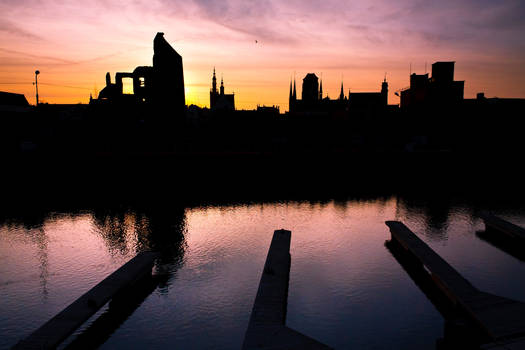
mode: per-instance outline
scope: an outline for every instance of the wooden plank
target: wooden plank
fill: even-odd
[[[290,252],[291,231],[277,229],[274,233],[262,274],[242,348],[247,349],[331,349],[325,345],[313,339],[285,326],[288,290],[291,257]]]
[[[387,221],[386,224],[391,230],[392,237],[406,249],[410,251],[425,267],[431,274],[439,288],[451,298],[454,303],[457,303],[456,296],[466,297],[474,293],[478,293],[477,289],[473,286],[464,278],[458,272],[414,234],[401,222],[391,221]]]
[[[482,212],[479,216],[483,219],[487,229],[497,231],[504,234],[510,238],[515,240],[521,243],[521,244],[525,243],[525,229],[521,227],[511,223],[501,218],[486,212]]]
[[[95,319],[77,336],[70,342],[64,344],[68,339],[60,344],[60,348],[66,350],[99,349],[111,336],[142,304],[158,286],[161,281],[166,281],[168,276],[166,275],[147,276],[133,284],[132,288],[128,288],[114,296],[108,304],[108,308]]]
[[[386,221],[387,225],[390,229],[392,237],[396,241],[414,256],[430,273],[435,283],[454,304],[459,308],[491,339],[496,340],[514,337],[525,334],[525,303],[505,298],[480,291],[473,286],[465,279],[461,275],[402,223],[395,221]]]
[[[291,231],[283,230],[275,230],[260,281],[250,320],[250,326],[271,325],[284,325],[286,317],[286,311],[291,258],[289,253],[291,237]]]
[[[13,349],[54,349],[88,319],[94,314],[113,297],[145,276],[150,275],[155,260],[158,256],[158,253],[152,252],[141,252],[90,290],[80,297],[34,332],[14,346]]]

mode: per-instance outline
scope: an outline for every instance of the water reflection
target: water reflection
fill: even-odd
[[[418,217],[425,229],[423,233],[433,240],[440,241],[444,241],[448,240],[447,232],[450,218],[451,202],[447,196],[440,196],[429,199],[430,198],[411,196],[406,196],[404,197],[398,197],[396,205],[396,217],[400,218],[407,217]]]
[[[9,208],[0,215],[0,256],[5,259],[0,267],[0,307],[7,312],[0,314],[0,328],[5,335],[0,341],[0,348],[7,348],[139,252],[146,250],[161,251],[161,258],[154,272],[159,277],[145,284],[129,302],[111,304],[70,346],[85,344],[110,348],[125,347],[237,348],[241,345],[272,231],[282,227],[292,230],[292,268],[288,308],[290,325],[337,348],[385,348],[421,349],[435,346],[435,339],[442,334],[443,319],[450,318],[426,292],[428,300],[413,283],[383,245],[388,236],[384,220],[398,219],[409,222],[429,245],[435,244],[453,264],[481,287],[510,297],[522,282],[511,280],[516,285],[505,287],[503,270],[518,276],[522,265],[512,265],[499,250],[480,241],[473,233],[479,224],[472,214],[478,208],[486,208],[488,202],[459,201],[449,196],[404,195],[385,193],[370,195],[348,195],[341,192],[335,200],[315,197],[304,200],[216,201],[210,200],[178,201],[172,192],[169,197],[158,195],[88,200],[62,201],[58,204],[30,201],[32,205]],[[500,293],[497,288],[508,288]]]
[[[48,264],[48,251],[47,247],[48,243],[47,237],[43,229],[40,228],[36,230],[36,235],[33,235],[37,248],[37,252],[39,263],[40,261],[39,267],[40,271],[39,275],[40,285],[42,289],[42,297],[44,300],[48,297],[47,281],[49,273]]]
[[[49,267],[48,247],[49,239],[44,230],[43,227],[34,226],[35,222],[32,220],[25,225],[19,222],[11,221],[0,226],[0,238],[8,243],[15,241],[21,241],[34,247],[34,253],[37,263],[38,271],[37,276],[40,291],[39,296],[44,303],[49,293],[48,289]],[[1,276],[0,282],[4,284],[8,284],[16,282],[16,272]],[[8,252],[4,251],[2,255],[0,252],[0,257],[3,258],[7,257]],[[7,244],[4,249],[10,247]]]
[[[485,230],[481,231],[476,231],[476,236],[479,238],[503,251],[517,259],[525,263],[525,248],[522,244],[516,243],[516,241],[511,238],[508,238],[505,234],[500,234]]]
[[[92,215],[95,224],[98,232],[105,241],[108,251],[112,254],[118,253],[126,256],[137,250],[136,239],[135,238],[145,233],[141,232],[137,232],[134,230],[135,222],[138,219],[131,213],[122,211],[106,210],[95,210]]]
[[[432,278],[418,260],[405,252],[407,251],[394,240],[389,240],[384,243],[387,249],[410,277],[414,283],[428,299],[444,319],[444,327],[443,337],[436,339],[435,350],[468,349],[476,349],[480,347],[479,339],[483,339],[482,335],[476,329],[473,325],[469,324],[453,305],[436,286]]]
[[[187,247],[185,238],[186,234],[185,208],[178,203],[157,205],[147,202],[129,209],[115,209],[97,210],[93,212],[93,219],[99,233],[106,244],[109,253],[117,252],[123,255],[129,256],[131,252],[135,254],[141,251],[158,251],[161,255],[156,267],[156,273],[168,276],[171,278],[163,278],[160,284],[161,290],[169,285],[170,280],[184,260],[184,254]]]
[[[92,212],[92,216],[96,231],[103,239],[109,253],[113,254],[117,253],[124,256],[132,256],[141,251],[156,251],[161,253],[160,258],[157,262],[153,276],[134,285],[132,289],[120,294],[110,302],[109,307],[92,323],[75,338],[66,348],[71,349],[90,349],[99,347],[125,322],[153,291],[158,288],[160,294],[167,294],[170,282],[175,276],[177,270],[183,261],[186,247],[185,238],[186,233],[184,208],[179,205],[166,205],[161,207],[157,206],[143,206],[122,210],[112,208],[104,210],[99,209]]]
[[[154,277],[127,293],[126,301],[114,300],[95,322],[69,346],[75,348],[84,343],[90,348],[100,345],[133,313],[155,289],[162,294],[168,293],[169,286],[184,259],[186,240],[185,207],[177,203],[172,205],[156,205],[141,201],[141,205],[126,202],[101,206],[83,205],[74,202],[64,213],[58,211],[62,208],[44,203],[9,208],[0,215],[0,256],[4,264],[0,271],[0,295],[4,300],[1,308],[7,312],[0,319],[0,328],[5,335],[0,343],[0,349],[14,344],[23,336],[28,334],[139,252],[146,250],[159,251],[162,255],[155,266]],[[24,311],[27,307],[34,312],[30,305],[40,305],[33,315]]]
[[[128,318],[161,283],[166,280],[167,276],[153,275],[146,278],[133,286],[133,290],[127,290],[111,300],[107,309],[86,328],[81,331],[76,337],[63,348],[68,349],[95,349],[101,346]]]

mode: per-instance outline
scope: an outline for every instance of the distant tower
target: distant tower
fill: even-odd
[[[221,73],[221,79],[220,90],[217,89],[217,81],[216,72],[214,66],[212,81],[212,88],[210,91],[210,110],[223,110],[231,111],[235,110],[234,94],[225,94],[225,90],[224,81]]]
[[[319,98],[321,101],[323,97],[322,79],[321,77],[320,83]]]
[[[212,85],[212,93],[217,93],[217,82],[216,77],[215,66],[213,70]]]
[[[212,83],[212,88],[210,92],[210,109],[214,109],[215,106],[219,95],[217,88],[217,81],[216,77],[215,66],[213,70]]]
[[[303,78],[302,93],[302,99],[303,103],[313,104],[318,101],[319,97],[319,81],[317,76],[313,73],[309,73]]]
[[[110,86],[111,84],[111,77],[109,72],[107,72],[106,77],[106,86]]]
[[[384,107],[388,105],[388,84],[386,80],[386,73],[384,79],[384,80],[382,83],[381,94]]]
[[[341,83],[341,87],[339,99],[342,101],[345,99],[343,84],[343,80]]]
[[[182,58],[165,39],[163,33],[159,32],[155,37],[153,43],[154,50],[153,61],[153,79],[155,82],[153,89],[154,102],[165,111],[174,111],[174,114],[183,115],[186,107],[185,102],[184,80],[183,71],[183,63]]]

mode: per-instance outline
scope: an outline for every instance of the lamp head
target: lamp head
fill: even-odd
[[[37,69],[35,72],[35,75],[39,75],[40,73],[39,69],[38,71]]]

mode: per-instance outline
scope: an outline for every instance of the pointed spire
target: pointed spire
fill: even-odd
[[[296,84],[295,86],[295,74],[294,72],[293,83],[293,97],[294,101],[297,100],[297,90],[295,88]]]
[[[340,97],[339,95],[340,100],[343,100],[345,96],[344,97],[344,92],[343,81],[341,81],[341,86]]]
[[[290,80],[289,96],[289,100],[291,100],[293,96],[292,93],[292,77]]]
[[[321,77],[320,86],[319,95],[319,99],[322,100],[323,96],[322,80],[322,79]]]
[[[212,92],[215,93],[217,92],[217,84],[216,77],[215,66],[213,70],[212,87]]]
[[[388,84],[386,80],[386,74],[385,72],[385,76],[384,80],[381,85],[382,86],[381,91],[382,98],[383,100],[383,104],[386,106],[388,103]]]

